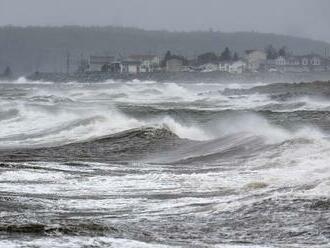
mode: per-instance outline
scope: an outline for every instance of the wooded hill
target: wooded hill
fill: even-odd
[[[195,57],[200,54],[207,52],[214,52],[219,54],[227,47],[234,51],[237,51],[241,57],[247,49],[262,49],[271,44],[276,48],[286,46],[288,50],[296,54],[303,54],[312,52],[324,55],[326,49],[330,52],[330,45],[329,43],[307,39],[273,34],[267,34],[252,32],[238,32],[234,33],[212,32],[179,32],[157,31],[148,31],[134,28],[112,27],[80,27],[76,26],[56,27],[18,27],[9,26],[5,27],[0,27],[0,71],[4,70],[9,65],[15,74],[24,74],[39,71],[61,72],[66,70],[66,61],[68,56],[70,60],[70,67],[71,71],[75,70],[81,58],[86,58],[90,55],[112,55],[118,57],[124,57],[130,54],[153,54],[164,55],[166,51],[170,50],[174,53],[190,57]]]

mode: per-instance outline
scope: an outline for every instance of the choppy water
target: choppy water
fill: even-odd
[[[112,82],[93,84],[65,83],[59,84],[31,82],[21,79],[13,83],[1,82],[0,88],[0,247],[229,247],[330,247],[330,143],[329,139],[330,123],[330,83],[278,84],[271,85],[260,83],[250,84],[202,83]]]

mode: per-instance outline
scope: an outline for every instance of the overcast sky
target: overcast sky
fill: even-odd
[[[253,31],[279,33],[330,41],[330,0],[0,0],[0,25],[18,25],[22,26],[33,25],[50,25],[54,26],[65,25],[113,25],[138,27],[147,29],[188,30],[206,30],[210,29],[224,31]]]

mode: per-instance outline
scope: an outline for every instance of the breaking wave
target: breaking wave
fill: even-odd
[[[330,172],[330,131],[328,89],[328,83],[277,84],[215,83],[193,83],[140,81],[122,82],[110,80],[102,83],[56,83],[30,82],[20,78],[17,82],[0,82],[0,246],[77,247],[172,247],[190,246],[203,247],[234,247],[238,245],[255,247],[266,244],[288,247],[293,244],[306,248],[329,243],[328,223]]]

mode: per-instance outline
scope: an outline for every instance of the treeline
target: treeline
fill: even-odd
[[[36,71],[41,71],[62,72],[66,71],[67,66],[66,62],[69,58],[71,71],[76,70],[78,65],[82,58],[88,58],[89,55],[110,55],[118,57],[124,57],[131,54],[150,54],[165,55],[166,51],[171,50],[175,54],[179,54],[188,57],[196,57],[199,55],[207,53],[209,51],[224,51],[226,47],[230,47],[234,51],[231,55],[234,59],[235,53],[243,55],[246,49],[263,49],[269,44],[273,44],[274,48],[283,46],[290,47],[295,54],[304,54],[312,52],[323,54],[326,47],[330,52],[330,46],[328,43],[280,35],[255,33],[251,32],[226,33],[218,32],[178,32],[156,31],[147,31],[133,28],[113,27],[85,27],[69,26],[65,27],[0,27],[0,69],[10,66],[12,70],[19,74],[30,73]],[[221,57],[221,54],[216,54],[217,57]]]
[[[230,48],[228,47],[226,47],[223,52],[220,53],[220,55],[215,54],[217,53],[211,52],[203,53],[197,57],[197,64],[215,63],[219,62],[238,61],[240,58],[237,52],[232,52]]]
[[[209,63],[213,63],[215,64],[221,62],[234,62],[239,60],[240,58],[237,52],[233,53],[229,47],[226,47],[222,53],[221,51],[220,55],[218,55],[214,52],[207,52],[199,55],[195,58],[189,59],[182,55],[174,54],[170,51],[167,51],[165,55],[162,59],[160,65],[160,67],[164,68],[166,66],[166,62],[171,59],[178,59],[182,61],[183,61],[183,65],[201,65]]]
[[[288,52],[288,51],[287,47],[283,46],[279,49],[277,50],[273,45],[269,45],[265,48],[266,56],[267,54],[267,59],[275,59],[279,57],[279,56],[286,57],[288,55],[293,54],[292,52]]]
[[[188,62],[193,63],[199,65],[201,65],[209,63],[230,62],[234,62],[239,60],[243,58],[244,54],[240,56],[237,52],[233,52],[230,47],[226,47],[222,52],[218,54],[214,52],[209,52],[203,53],[199,55],[195,58],[189,61],[188,60],[188,59],[181,55],[173,55],[171,51],[167,51],[162,61],[161,65],[163,68],[165,64],[168,59],[173,58],[178,58],[184,61],[188,64]],[[291,55],[294,53],[289,52],[287,48],[283,45],[280,49],[276,49],[273,45],[269,45],[264,48],[264,50],[267,56],[267,59],[275,59],[279,57],[280,56],[286,57],[287,55]]]

